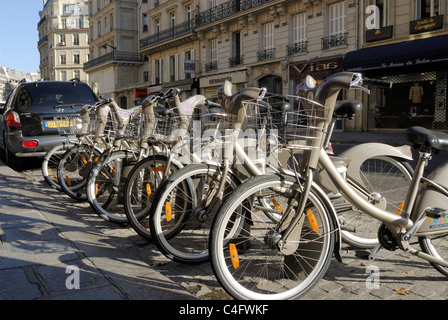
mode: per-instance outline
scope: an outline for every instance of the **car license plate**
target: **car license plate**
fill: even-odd
[[[45,128],[60,128],[74,126],[76,125],[76,121],[74,120],[53,120],[51,121],[45,121],[44,124]]]

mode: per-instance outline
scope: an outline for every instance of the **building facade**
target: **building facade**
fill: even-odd
[[[364,96],[363,102],[365,107],[362,130],[393,130],[402,129],[417,125],[433,129],[448,129],[446,102],[448,98],[447,92],[448,86],[447,78],[448,66],[448,23],[447,19],[448,9],[446,0],[365,0],[360,12],[360,20],[365,23],[359,25],[359,50],[347,53],[344,58],[344,66],[345,70],[362,72],[367,77],[387,80],[393,83],[392,89],[376,86],[371,87],[372,93],[368,96]],[[378,22],[374,29],[370,26],[373,22]]]
[[[45,0],[43,10],[39,12],[40,18],[38,25],[39,38],[38,49],[40,53],[40,69],[42,80],[68,80],[76,78],[84,82],[88,82],[88,77],[83,68],[83,64],[89,59],[89,38],[88,5],[87,0]]]
[[[140,74],[140,69],[144,62],[142,55],[138,51],[138,30],[137,13],[138,0],[89,0],[90,15],[89,19],[90,25],[90,60],[84,64],[84,70],[88,74],[91,87],[98,94],[106,98],[114,98],[122,108],[130,108],[136,103],[135,98],[135,86],[141,81]]]
[[[393,130],[415,125],[441,129],[446,128],[447,73],[448,49],[447,0],[236,0],[160,0],[110,1],[90,0],[91,61],[85,64],[85,69],[91,78],[90,84],[101,94],[117,97],[122,106],[133,106],[148,94],[163,91],[171,87],[179,87],[183,99],[198,93],[214,99],[218,87],[226,80],[231,80],[235,90],[251,86],[266,87],[270,92],[294,95],[296,86],[310,74],[319,82],[332,74],[346,70],[360,72],[369,77],[393,81],[393,89],[370,85],[371,94],[356,92],[342,92],[339,98],[362,100],[364,110],[352,120],[343,120],[337,127],[348,131]]]

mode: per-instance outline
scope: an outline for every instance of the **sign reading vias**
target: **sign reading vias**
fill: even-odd
[[[330,75],[343,71],[343,58],[335,58],[337,59],[332,59],[302,63],[303,64],[294,65],[290,66],[290,79],[296,79],[303,80],[307,75],[311,75],[313,77],[317,80],[321,80]]]

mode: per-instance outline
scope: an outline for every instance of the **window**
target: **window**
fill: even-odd
[[[232,33],[232,54],[230,59],[229,62],[230,67],[236,66],[241,64],[243,63],[241,53],[241,37],[240,32],[236,32]]]
[[[275,23],[271,22],[263,25],[263,49],[266,50],[274,48],[274,24]]]
[[[297,14],[293,16],[293,43],[299,43],[305,41],[306,41],[307,30],[306,29],[306,13],[300,13],[302,14]]]
[[[74,51],[73,54],[73,63],[76,64],[80,64],[80,52],[78,51]]]
[[[76,79],[80,79],[80,72],[81,71],[77,70],[73,72],[73,78]]]
[[[144,82],[148,82],[149,80],[149,73],[148,71],[144,71],[143,74],[143,80]]]
[[[162,59],[158,59],[153,61],[153,83],[156,84],[161,84],[163,79],[162,78]]]
[[[67,75],[66,71],[61,71],[60,74],[61,81],[67,81]]]
[[[60,64],[62,65],[66,65],[66,52],[64,51],[62,52],[60,52]]]
[[[416,0],[416,19],[422,19],[439,15],[440,13],[440,0]]]
[[[274,22],[270,22],[263,25],[263,29],[262,48],[258,53],[258,59],[259,61],[274,58],[275,54],[274,39]]]
[[[143,23],[143,27],[142,31],[145,32],[149,31],[148,30],[148,18],[147,14],[143,14],[142,23]]]
[[[74,45],[78,45],[80,44],[79,39],[79,34],[74,34],[73,37],[73,43]]]
[[[102,22],[98,21],[97,26],[98,37],[101,37],[101,23]]]
[[[340,34],[345,32],[345,2],[338,2],[340,3],[336,3],[329,6],[329,35],[335,35]]]
[[[390,0],[371,0],[371,4],[376,6],[379,10],[380,23],[379,26],[381,27],[385,27],[390,25],[389,14],[390,16],[390,6],[391,8]]]
[[[109,18],[110,27],[110,31],[112,31],[114,26],[113,14],[110,14],[110,20]]]
[[[178,72],[177,74],[178,66],[178,55],[174,55],[169,57],[169,80],[172,81],[177,81],[178,79]]]
[[[155,20],[155,34],[159,34],[160,32],[160,20],[158,19],[159,20]]]
[[[65,34],[62,34],[60,37],[60,45],[62,46],[66,46],[66,38]]]

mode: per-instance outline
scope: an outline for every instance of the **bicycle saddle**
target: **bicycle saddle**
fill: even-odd
[[[334,110],[334,115],[341,117],[348,117],[350,120],[353,116],[353,115],[361,111],[362,111],[363,107],[361,103],[361,102],[354,100],[347,100],[343,101],[340,101],[336,102]]]
[[[433,152],[436,154],[440,151],[448,151],[448,134],[442,132],[430,130],[422,127],[415,126],[410,128],[406,131],[406,139],[411,143],[413,148],[423,152]]]

